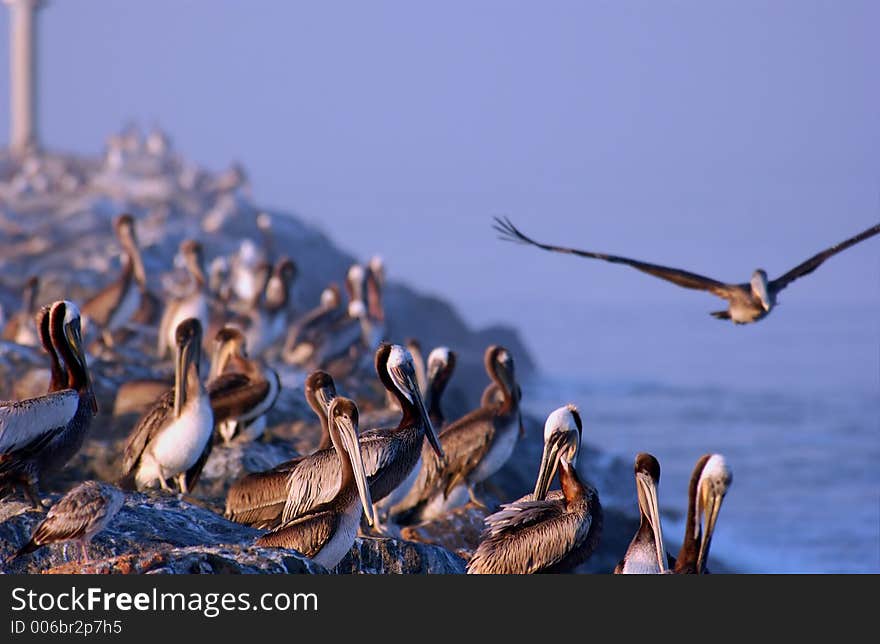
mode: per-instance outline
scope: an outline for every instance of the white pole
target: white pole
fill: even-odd
[[[36,11],[41,4],[41,0],[3,0],[10,8],[10,148],[13,155],[21,156],[37,149],[38,145],[37,116],[36,19]]]

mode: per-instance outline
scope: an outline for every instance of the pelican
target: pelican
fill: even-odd
[[[732,481],[732,475],[723,456],[719,454],[704,454],[697,462],[689,483],[688,506],[684,538],[674,566],[674,572],[678,574],[700,574],[707,572],[706,567],[711,541],[722,502]]]
[[[256,540],[257,546],[292,548],[327,568],[334,568],[350,550],[355,540],[363,511],[369,525],[374,525],[373,507],[358,438],[358,411],[354,402],[348,398],[336,397],[331,402],[328,410],[330,434],[340,468],[340,483],[332,499],[314,507],[306,514],[287,522]]]
[[[80,543],[83,560],[89,561],[87,546],[93,537],[105,529],[124,504],[125,496],[121,490],[109,484],[92,480],[88,480],[79,484],[68,492],[50,508],[45,518],[39,523],[28,542],[14,554],[7,558],[7,563],[24,554],[31,553],[43,546],[61,542],[76,541]]]
[[[129,437],[124,449],[122,465],[122,480],[127,487],[133,484],[139,490],[152,487],[157,481],[163,490],[170,490],[166,479],[175,478],[182,493],[186,493],[194,487],[211,449],[211,437],[214,422],[210,400],[199,378],[202,329],[198,319],[190,318],[177,325],[175,342],[177,349],[174,387],[159,398],[150,410],[141,417]]]
[[[190,277],[189,283],[186,290],[170,298],[166,305],[160,324],[158,336],[158,354],[160,358],[164,357],[169,347],[174,347],[176,340],[176,330],[183,321],[189,318],[193,318],[199,321],[202,329],[207,328],[208,314],[208,309],[205,291],[206,285],[203,267],[203,251],[200,243],[190,238],[180,243],[179,254],[186,267]]]
[[[445,416],[440,405],[443,394],[455,368],[457,359],[456,353],[444,345],[432,350],[428,357],[426,393],[428,413],[433,425],[437,428],[443,428],[445,424]]]
[[[375,368],[380,380],[387,390],[394,391],[402,410],[402,418],[395,428],[370,429],[361,435],[360,442],[373,502],[378,502],[390,494],[405,480],[418,462],[424,437],[428,438],[440,459],[444,458],[443,449],[428,417],[416,381],[412,358],[404,346],[383,343],[375,353]],[[331,499],[339,488],[339,465],[337,455],[330,450],[323,450],[304,458],[290,473],[289,492],[282,517],[285,522],[301,516],[312,508]]]
[[[227,446],[234,438],[240,441],[255,440],[265,431],[265,414],[274,406],[280,391],[280,378],[275,370],[257,361],[248,358],[245,338],[241,331],[232,327],[226,327],[218,332],[215,338],[215,356],[212,361],[210,377],[206,387],[220,435]]]
[[[286,363],[296,365],[306,365],[314,354],[321,341],[329,332],[346,314],[346,310],[341,306],[342,302],[340,290],[336,284],[332,283],[322,291],[319,305],[305,314],[296,321],[288,333],[282,353],[282,358]]]
[[[660,464],[652,454],[640,453],[636,457],[634,466],[638,503],[640,514],[640,525],[623,558],[614,570],[614,574],[665,574],[667,570],[667,555],[663,541],[657,494],[657,488],[660,478]]]
[[[509,504],[501,505],[503,509],[485,518],[486,527],[481,536],[481,541],[467,565],[467,574],[527,574],[570,571],[588,558],[598,546],[603,524],[603,513],[597,491],[580,480],[575,464],[582,433],[582,424],[579,412],[573,404],[552,411],[545,424],[543,455],[534,493]],[[558,468],[561,490],[548,493],[549,486]]]
[[[287,258],[281,258],[274,267],[266,263],[264,267],[259,267],[254,271],[263,277],[263,288],[258,292],[246,311],[243,319],[235,324],[241,327],[246,336],[248,345],[253,355],[260,356],[283,335],[286,327],[290,289],[297,272],[295,263]]]
[[[509,220],[496,217],[494,227],[504,240],[530,244],[546,250],[623,264],[686,288],[708,291],[728,302],[728,309],[710,313],[717,319],[729,319],[738,324],[752,323],[762,319],[776,306],[778,294],[791,282],[812,272],[826,260],[840,252],[862,241],[880,233],[880,223],[813,256],[774,280],[769,280],[766,272],[762,269],[755,270],[749,283],[729,284],[683,270],[657,265],[617,256],[539,243],[528,237],[516,228]]]
[[[268,471],[248,474],[234,483],[227,492],[225,516],[231,520],[264,529],[277,527],[280,522],[283,509],[288,496],[288,484],[291,471],[306,457],[300,456],[277,465]],[[328,419],[329,404],[336,396],[335,385],[331,376],[324,371],[314,371],[307,377],[304,389],[305,397],[309,406],[318,418],[322,429],[322,438],[317,451],[325,450],[332,447]]]
[[[82,345],[79,309],[71,301],[61,300],[52,304],[47,315],[43,309],[38,316],[43,343],[49,353],[52,373],[49,393],[38,397],[4,403],[0,407],[0,489],[13,485],[22,485],[26,495],[35,507],[41,507],[39,496],[39,480],[43,472],[61,469],[81,447],[93,417],[98,410]],[[59,357],[64,363],[66,371],[66,383],[61,375]]]
[[[384,262],[381,256],[375,255],[368,261],[364,287],[369,316],[378,323],[384,323],[385,319],[384,307],[382,303],[382,291],[385,285],[385,271]]]
[[[241,242],[237,253],[233,255],[230,263],[231,273],[230,277],[231,281],[232,292],[239,301],[249,303],[259,296],[265,285],[261,273],[261,266],[268,262],[265,254],[251,238],[245,238]]]
[[[520,434],[519,387],[515,379],[513,358],[503,346],[490,345],[483,356],[485,369],[497,388],[497,395],[488,396],[484,394],[484,405],[452,423],[441,432],[440,441],[446,456],[446,465],[442,468],[435,458],[426,459],[418,479],[398,510],[403,511],[421,507],[419,514],[422,520],[434,519],[467,502],[468,498],[478,504],[483,505],[475,496],[474,486],[494,474],[510,458]],[[502,402],[496,402],[499,396]]]
[[[38,330],[34,323],[34,318],[36,311],[37,296],[39,288],[39,277],[32,276],[26,281],[23,292],[21,309],[10,317],[3,329],[2,336],[3,340],[11,341],[21,345],[36,346],[39,341]]]
[[[325,368],[333,362],[339,360],[358,359],[366,349],[374,351],[376,347],[372,342],[374,338],[372,321],[365,302],[366,278],[367,272],[361,264],[353,264],[347,271],[344,284],[349,297],[347,315],[340,318],[332,327],[328,328],[310,356],[309,363]]]
[[[420,491],[424,489],[428,481],[435,482],[437,475],[437,463],[432,454],[432,446],[427,442],[423,442],[420,459],[410,476],[392,494],[377,505],[379,512],[387,512],[389,516],[400,515],[410,509],[421,497]],[[436,348],[429,354],[425,388],[427,392],[427,401],[428,416],[435,429],[444,427],[445,421],[440,405],[440,400],[456,364],[456,354],[446,346]]]
[[[141,307],[141,297],[146,289],[146,277],[136,237],[134,218],[129,214],[123,214],[114,221],[114,228],[123,251],[123,261],[122,272],[116,280],[109,284],[84,304],[82,312],[87,324],[93,324],[101,330],[102,338],[105,346],[112,347],[114,343],[113,333],[123,327],[133,319]]]

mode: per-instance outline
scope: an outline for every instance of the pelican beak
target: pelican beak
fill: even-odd
[[[654,538],[660,574],[664,574],[667,570],[666,565],[665,547],[663,541],[656,487],[652,479],[643,473],[639,473],[636,477],[638,500],[639,505],[643,510],[650,524],[654,534]]]
[[[186,386],[187,374],[189,367],[193,360],[192,339],[187,339],[182,345],[178,347],[176,359],[175,372],[175,381],[174,414],[175,418],[179,418],[186,402]]]
[[[358,491],[367,521],[371,527],[375,524],[375,515],[359,444],[356,424],[350,417],[340,415],[332,419],[335,423],[344,447],[350,458]]]
[[[550,436],[549,440],[545,442],[541,463],[533,495],[533,500],[537,501],[545,499],[554,476],[558,467],[562,449],[565,444],[565,434],[554,433]]]
[[[723,500],[723,496],[718,494],[713,490],[711,485],[707,485],[704,489],[703,493],[704,499],[699,508],[699,521],[702,522],[704,511],[706,518],[706,523],[703,532],[699,548],[697,562],[697,574],[702,574],[708,557],[709,550],[717,519],[721,506]]]
[[[319,404],[326,412],[329,408],[329,405],[336,396],[336,391],[328,387],[321,387],[316,390],[316,398]]]
[[[79,317],[71,323],[65,326],[65,333],[68,343],[81,365],[85,380],[87,389],[90,395],[91,403],[93,414],[97,414],[99,409],[93,388],[82,341]]]
[[[413,399],[417,406],[423,422],[425,426],[425,433],[434,451],[442,463],[445,463],[445,455],[437,433],[431,421],[424,402],[419,390],[418,386],[410,381],[411,391]]]

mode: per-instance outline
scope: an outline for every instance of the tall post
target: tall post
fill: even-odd
[[[37,109],[36,12],[43,0],[3,0],[10,8],[9,24],[10,28],[10,150],[14,156],[22,156],[38,148]]]

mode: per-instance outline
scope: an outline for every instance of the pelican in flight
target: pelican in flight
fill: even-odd
[[[202,338],[201,324],[194,318],[189,318],[177,325],[175,342],[177,348],[174,387],[164,393],[140,419],[130,435],[124,449],[122,465],[122,480],[127,487],[133,484],[139,490],[152,487],[157,481],[163,490],[170,490],[167,479],[175,478],[182,493],[186,493],[194,487],[211,450],[214,419],[210,400],[199,378],[199,366]]]
[[[43,344],[50,356],[51,374],[49,392],[45,395],[27,399],[0,403],[0,489],[14,485],[23,486],[27,497],[37,507],[41,507],[39,496],[39,480],[43,471],[60,469],[79,451],[92,420],[98,409],[82,345],[79,309],[71,302],[62,300],[40,310],[37,317],[37,325]],[[62,360],[65,366],[66,375],[60,364]]]
[[[588,558],[598,546],[603,524],[603,513],[597,491],[591,486],[581,481],[575,467],[582,431],[582,423],[579,411],[574,405],[568,405],[551,412],[545,424],[543,454],[534,492],[512,503],[502,505],[502,509],[486,518],[481,541],[467,565],[467,574],[527,574],[570,571]],[[548,493],[549,487],[558,468],[561,489]]]
[[[663,541],[657,494],[657,488],[660,478],[660,464],[652,454],[639,453],[636,457],[634,466],[638,505],[640,513],[640,525],[623,558],[614,570],[614,574],[663,574],[667,572],[667,555]]]
[[[692,474],[689,484],[687,517],[683,542],[674,566],[674,572],[678,574],[700,574],[707,572],[706,567],[711,541],[722,502],[732,481],[732,475],[723,456],[719,454],[704,454],[697,462]]]
[[[285,461],[266,471],[250,473],[236,481],[227,492],[225,515],[230,520],[263,529],[271,529],[278,526],[288,495],[288,483],[291,471],[306,457],[299,456],[293,459]],[[318,418],[322,429],[322,437],[317,452],[333,447],[329,430],[328,411],[330,402],[336,397],[335,383],[330,375],[322,371],[314,371],[307,377],[304,387],[304,392],[307,403]]]
[[[327,568],[335,567],[349,551],[354,543],[363,511],[369,525],[374,525],[373,507],[358,438],[358,410],[353,400],[337,396],[331,401],[328,412],[330,435],[339,462],[341,480],[336,493],[331,500],[313,507],[309,512],[284,524],[256,540],[257,546],[292,548]]]
[[[50,508],[45,518],[39,523],[28,542],[14,554],[7,559],[7,563],[24,554],[31,553],[45,545],[70,541],[79,541],[83,560],[89,560],[87,547],[92,538],[105,529],[124,504],[125,496],[121,490],[109,484],[90,480],[81,483],[72,489]]]
[[[732,284],[719,281],[680,269],[662,266],[623,257],[540,243],[527,236],[515,227],[509,219],[496,217],[493,227],[499,234],[501,239],[536,246],[545,250],[629,265],[634,268],[686,288],[707,291],[727,301],[728,309],[710,313],[718,319],[729,319],[738,324],[755,322],[765,317],[776,306],[778,294],[793,281],[811,273],[827,259],[860,242],[880,233],[880,223],[811,257],[774,280],[769,280],[766,272],[762,269],[755,270],[749,283]]]

